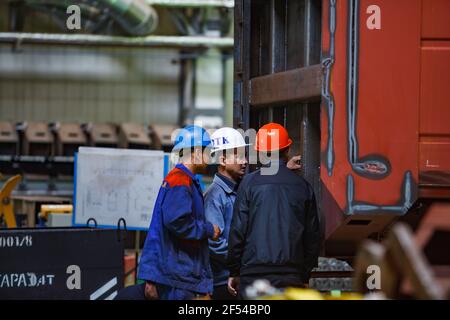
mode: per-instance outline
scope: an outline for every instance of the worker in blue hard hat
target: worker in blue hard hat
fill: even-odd
[[[209,241],[211,266],[213,271],[214,281],[214,286],[213,299],[218,300],[231,300],[237,298],[229,293],[227,284],[229,276],[229,272],[226,264],[228,249],[228,239],[233,212],[233,207],[236,199],[238,187],[240,182],[245,175],[248,164],[245,148],[250,145],[245,142],[244,138],[238,130],[226,127],[216,130],[211,136],[211,155],[218,166],[218,170],[211,185],[205,194],[205,212],[207,220],[212,223],[217,224],[222,231],[217,241]],[[299,161],[301,156],[296,156],[291,158],[287,165],[289,169],[296,170],[301,168]]]
[[[143,296],[147,299],[180,300],[187,300],[212,294],[213,286],[212,271],[210,265],[208,247],[208,239],[217,240],[221,232],[218,226],[207,222],[205,218],[203,196],[196,174],[204,173],[209,161],[210,136],[203,128],[193,125],[182,128],[176,138],[173,150],[179,157],[179,162],[168,174],[163,181],[154,207],[152,219],[141,257],[139,267],[138,278],[146,281],[145,284],[130,290],[139,292],[133,296]],[[127,299],[134,294],[123,294],[118,298]]]

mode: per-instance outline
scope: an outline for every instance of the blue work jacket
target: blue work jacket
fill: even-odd
[[[168,286],[192,291],[200,293],[212,293],[213,289],[212,271],[210,265],[208,247],[208,238],[213,236],[214,232],[213,225],[205,220],[203,196],[198,179],[184,165],[178,164],[166,177],[163,182],[156,201],[150,226],[141,257],[139,267],[138,278]]]
[[[207,221],[217,225],[222,231],[218,241],[209,240],[210,257],[214,280],[214,286],[226,285],[229,274],[226,266],[228,247],[228,239],[232,216],[233,214],[233,207],[236,197],[236,191],[231,188],[229,184],[225,183],[221,178],[216,175],[214,178],[213,182],[205,194],[205,212]]]

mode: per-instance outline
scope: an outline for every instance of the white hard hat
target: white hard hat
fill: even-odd
[[[211,135],[211,155],[218,151],[237,148],[244,147],[251,144],[246,144],[244,139],[240,132],[235,129],[229,127],[225,127],[217,130]]]

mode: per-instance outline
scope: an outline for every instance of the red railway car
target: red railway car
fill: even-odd
[[[304,175],[314,187],[318,199],[323,229],[324,255],[345,258],[352,257],[361,241],[367,238],[380,239],[395,221],[407,221],[416,231],[417,239],[433,263],[450,265],[450,254],[444,245],[450,242],[450,0],[237,0],[235,6],[235,56],[234,125],[245,130],[252,128],[257,129],[266,122],[274,121],[285,125],[296,142],[293,150],[304,155]]]

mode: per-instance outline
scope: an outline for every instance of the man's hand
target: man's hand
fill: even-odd
[[[156,286],[152,283],[150,282],[146,282],[145,287],[145,298],[148,300],[158,300],[159,298],[159,297]]]
[[[240,282],[240,278],[238,277],[230,277],[228,280],[228,290],[231,295],[236,296],[238,296],[237,295],[239,291]]]
[[[221,233],[221,232],[220,228],[216,225],[213,225],[214,230],[214,234],[212,238],[210,238],[214,241],[217,241]]]
[[[301,161],[302,157],[301,155],[299,155],[292,157],[287,163],[287,168],[291,170],[297,170],[302,169],[303,166],[300,161]]]

